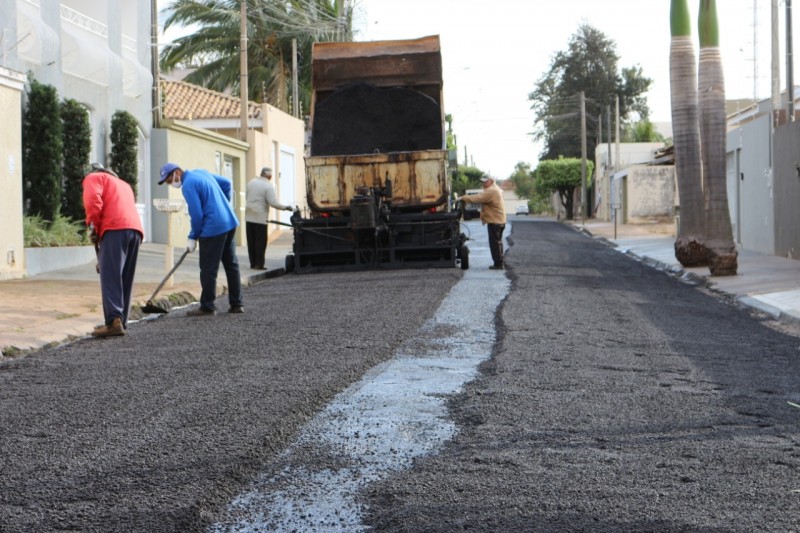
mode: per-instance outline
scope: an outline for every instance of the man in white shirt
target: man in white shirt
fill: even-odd
[[[246,235],[249,259],[251,269],[266,270],[265,261],[267,242],[267,223],[270,205],[275,208],[289,211],[293,210],[291,206],[279,204],[277,200],[275,190],[271,182],[272,174],[271,168],[263,167],[259,176],[248,182],[246,190],[246,211],[245,215],[246,225]]]

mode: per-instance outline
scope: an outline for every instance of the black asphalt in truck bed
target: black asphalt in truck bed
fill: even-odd
[[[314,111],[311,150],[311,156],[368,154],[426,150],[441,150],[443,146],[442,119],[440,105],[430,97],[416,90],[400,87],[378,88],[365,83],[354,83],[342,87],[317,104]]]

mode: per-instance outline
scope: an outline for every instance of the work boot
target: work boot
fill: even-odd
[[[125,330],[122,324],[121,318],[117,317],[113,319],[112,323],[96,327],[92,333],[92,336],[99,338],[105,338],[115,336],[120,336],[125,335]]]
[[[489,267],[489,269],[494,270],[504,270],[505,268],[503,263],[498,263],[500,264],[495,264]]]
[[[235,314],[240,314],[244,313],[244,311],[243,306],[239,305],[234,305],[229,308],[228,313]]]
[[[202,307],[198,307],[187,312],[186,316],[192,317],[207,316],[214,316],[216,313],[214,309],[209,309]]]

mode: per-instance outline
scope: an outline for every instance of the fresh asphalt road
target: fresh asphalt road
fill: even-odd
[[[800,403],[798,336],[776,330],[768,320],[616,252],[604,243],[555,222],[514,219],[506,273],[489,271],[482,227],[469,222],[474,238],[470,270],[444,269],[283,276],[246,289],[244,314],[189,319],[177,310],[160,319],[133,324],[125,338],[81,341],[0,364],[0,531],[308,531],[790,531],[798,529],[800,411],[787,402]]]

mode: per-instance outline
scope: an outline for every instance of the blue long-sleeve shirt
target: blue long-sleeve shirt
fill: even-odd
[[[232,196],[232,182],[228,179],[202,169],[184,171],[181,179],[182,183],[181,189],[188,208],[191,224],[191,228],[188,237],[194,239],[212,237],[225,233],[237,227],[239,223],[230,204],[230,200]]]

